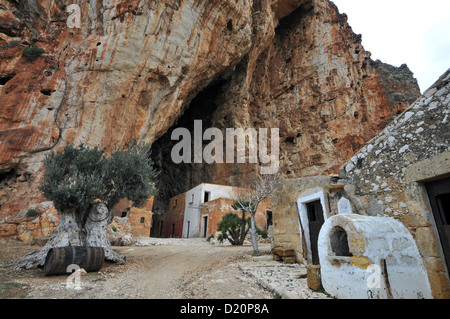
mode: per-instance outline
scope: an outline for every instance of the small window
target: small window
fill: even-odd
[[[233,22],[232,20],[228,20],[227,24],[227,28],[229,31],[233,31]]]
[[[121,216],[122,218],[127,217],[127,211],[123,212],[122,212]]]
[[[206,192],[205,190],[204,197],[204,201],[205,203],[209,201],[210,199],[210,192]]]
[[[179,200],[175,199],[174,203],[174,207],[178,206],[177,205],[177,201]]]
[[[145,221],[145,217],[141,217],[140,222],[140,223],[144,223]]]

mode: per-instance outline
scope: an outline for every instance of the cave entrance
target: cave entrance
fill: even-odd
[[[218,100],[229,80],[221,75],[202,90],[196,96],[184,110],[183,114],[177,119],[173,126],[168,129],[165,134],[153,143],[152,148],[152,159],[156,168],[160,173],[157,184],[158,189],[158,193],[155,197],[153,210],[157,213],[163,213],[168,211],[170,198],[182,193],[202,183],[210,183],[212,172],[214,165],[195,164],[195,162],[175,164],[171,158],[171,153],[172,149],[179,141],[171,141],[172,132],[177,128],[186,128],[191,132],[191,136],[194,136],[194,120],[201,120],[203,131],[211,127],[216,127],[213,122],[214,115],[219,107]],[[203,148],[210,141],[203,141]]]

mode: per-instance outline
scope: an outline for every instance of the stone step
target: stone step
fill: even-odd
[[[290,248],[289,248],[276,247],[272,249],[272,253],[281,257],[295,257],[295,250]]]

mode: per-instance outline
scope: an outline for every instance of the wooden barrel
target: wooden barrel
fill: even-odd
[[[67,268],[71,265],[76,265],[86,270],[86,272],[92,272],[97,271],[102,267],[105,256],[104,248],[100,247],[80,246],[67,246],[65,247],[56,247],[49,250],[45,262],[43,270],[44,270],[45,275],[51,275],[68,274]]]

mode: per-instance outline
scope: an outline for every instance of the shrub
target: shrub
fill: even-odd
[[[232,245],[243,245],[245,238],[250,230],[251,226],[251,217],[246,218],[246,212],[238,202],[236,202],[231,206],[235,210],[241,210],[241,216],[238,216],[237,214],[230,212],[223,216],[221,220],[218,224],[218,231],[222,232],[219,233],[217,238],[220,243],[227,239]],[[263,238],[267,238],[268,234],[255,225],[256,233]]]
[[[32,61],[36,60],[39,57],[46,52],[45,51],[45,50],[41,48],[37,47],[37,45],[35,44],[31,44],[33,45],[27,47],[23,52],[22,56],[26,58],[27,60]]]
[[[39,215],[40,215],[39,211],[38,211],[34,209],[29,209],[26,214],[26,217],[35,217]]]

